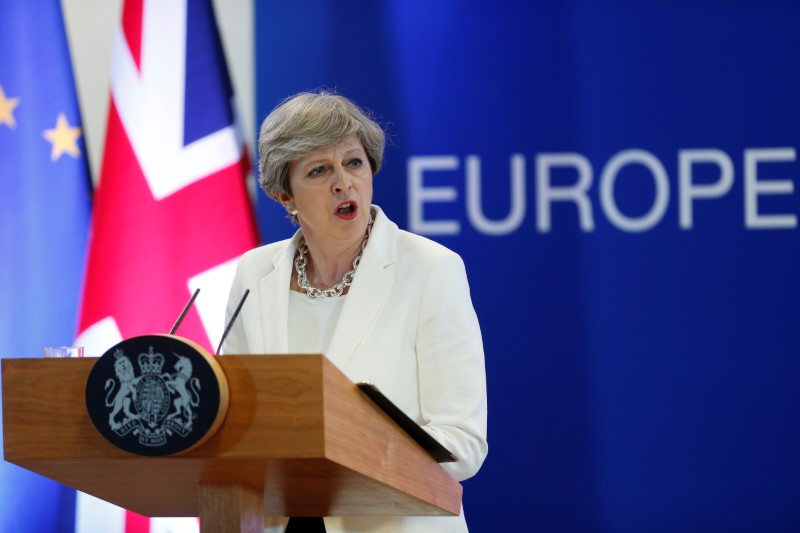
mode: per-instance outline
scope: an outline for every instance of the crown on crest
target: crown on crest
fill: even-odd
[[[141,353],[138,359],[140,368],[143,373],[160,373],[164,363],[164,358],[162,354],[158,353],[154,353],[152,345],[149,348],[149,353]]]

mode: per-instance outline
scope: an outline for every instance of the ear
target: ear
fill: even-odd
[[[292,197],[285,193],[281,193],[274,196],[274,199],[280,203],[287,209],[289,205],[293,203]]]

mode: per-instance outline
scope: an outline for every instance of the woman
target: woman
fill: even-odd
[[[252,291],[225,343],[224,353],[323,353],[354,382],[367,381],[376,385],[400,408],[461,460],[442,465],[459,482],[476,474],[487,454],[485,370],[480,328],[471,302],[463,261],[457,254],[430,240],[399,230],[372,201],[372,179],[381,167],[385,132],[349,99],[327,92],[298,94],[284,101],[263,121],[259,139],[260,184],[267,195],[281,203],[300,228],[292,239],[266,245],[246,253],[239,263],[227,309],[228,320],[246,288]],[[463,511],[459,517],[328,517],[324,519],[327,532],[467,532]],[[282,531],[287,519],[280,519],[272,531]]]

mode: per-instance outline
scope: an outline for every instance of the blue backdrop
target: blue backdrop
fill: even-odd
[[[574,531],[797,531],[800,527],[800,310],[797,161],[800,126],[800,4],[767,0],[730,2],[520,1],[256,1],[257,113],[260,121],[281,99],[298,91],[329,86],[375,112],[392,136],[383,170],[375,180],[375,199],[401,227],[430,236],[462,254],[485,339],[489,394],[489,457],[479,475],[465,483],[465,506],[472,531]],[[270,242],[293,232],[280,208],[261,196],[258,214],[263,239]]]

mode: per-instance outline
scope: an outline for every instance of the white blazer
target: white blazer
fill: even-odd
[[[464,264],[458,255],[437,243],[399,229],[377,206],[371,206],[376,214],[373,228],[325,355],[354,382],[367,381],[374,383],[400,408],[461,460],[441,465],[458,481],[471,477],[478,471],[487,453],[487,413],[484,357],[479,324],[471,301]],[[250,288],[250,293],[224,344],[223,352],[229,354],[261,353],[270,354],[288,353],[288,323],[289,289],[299,230],[293,238],[263,246],[246,253],[240,261],[232,286],[226,314],[226,324],[245,290]],[[432,532],[467,532],[463,511],[460,517],[325,517],[327,532]],[[287,519],[277,519],[274,532],[282,532]]]

